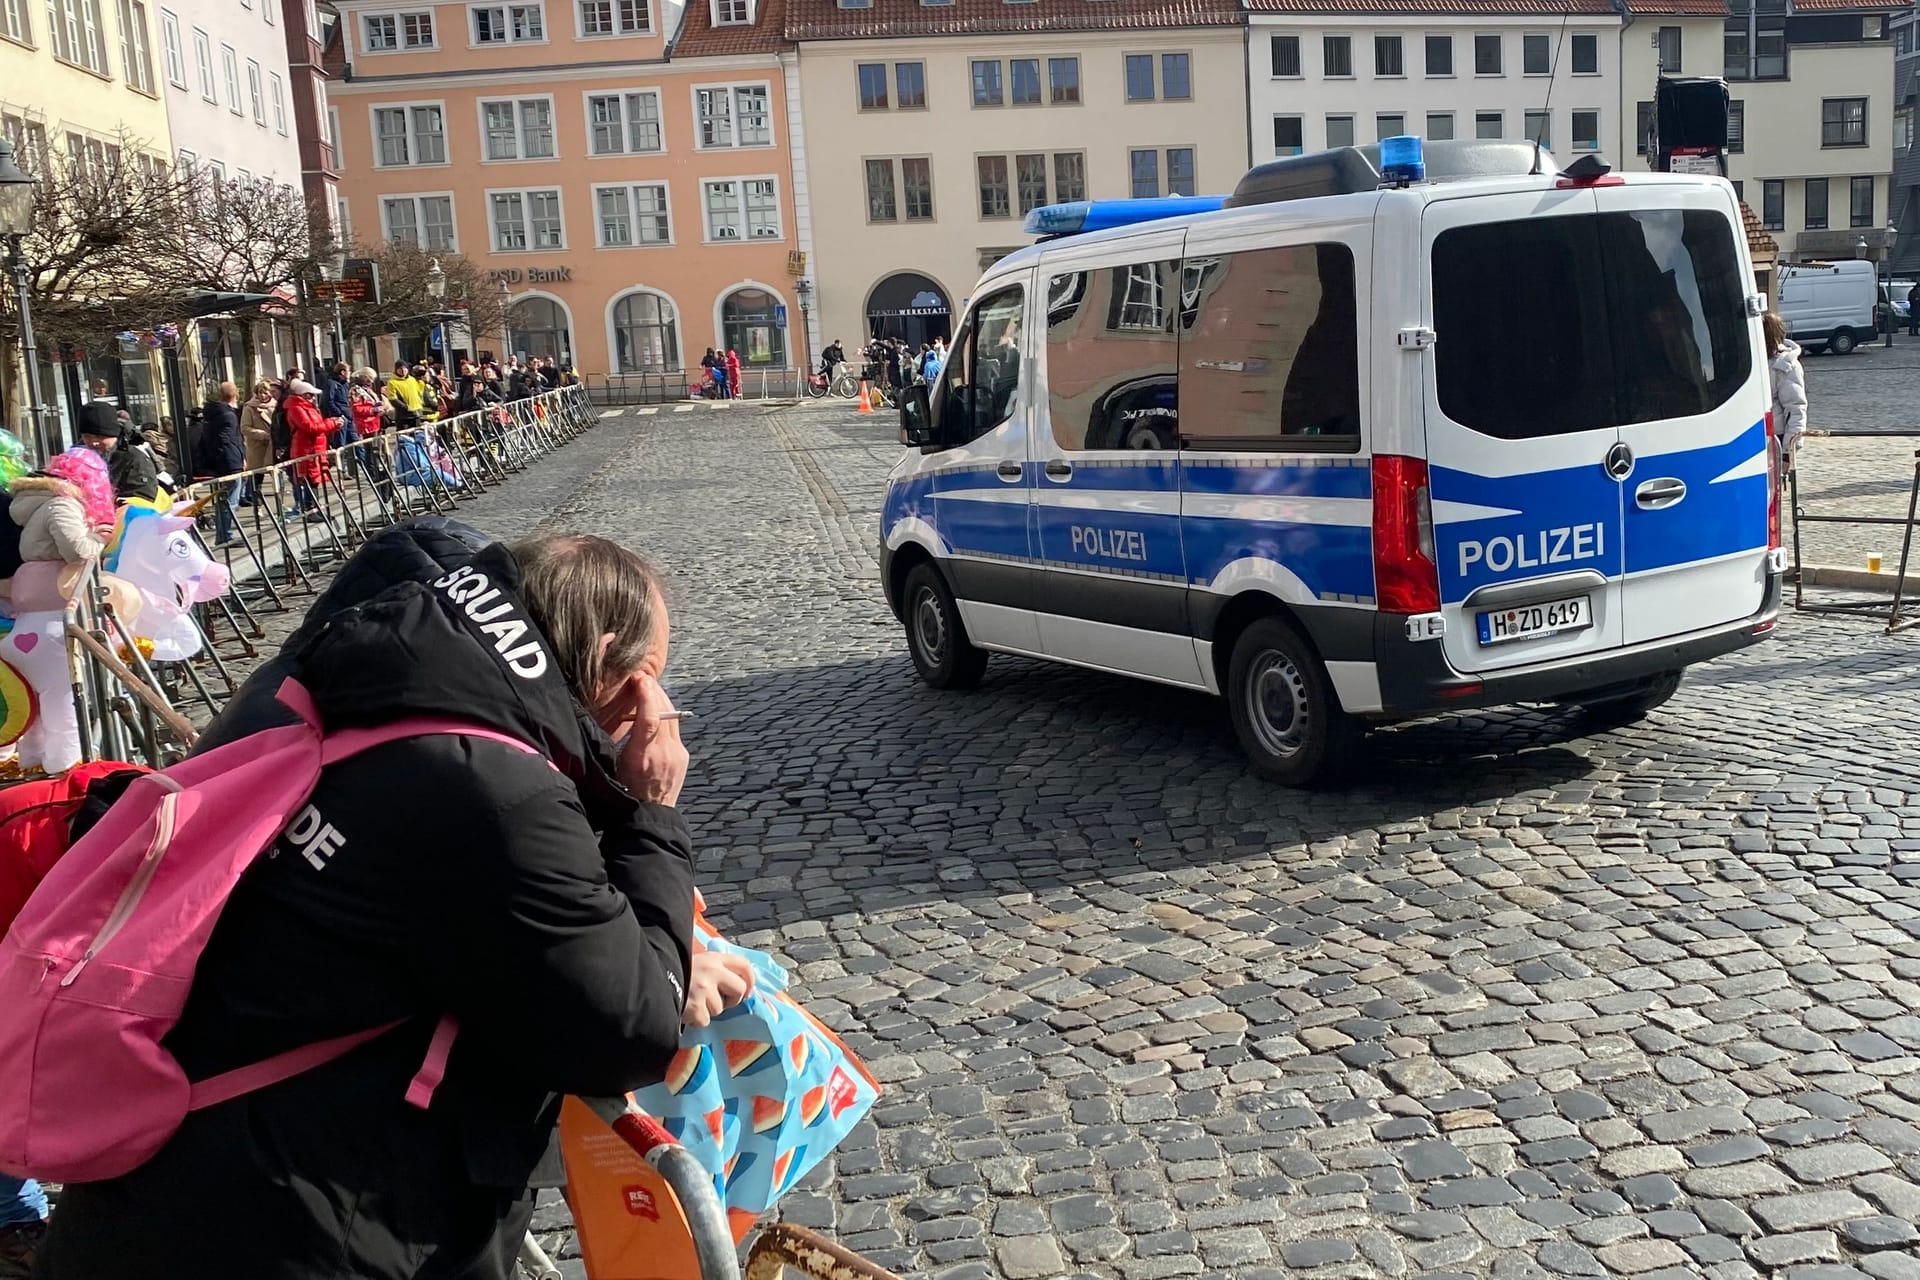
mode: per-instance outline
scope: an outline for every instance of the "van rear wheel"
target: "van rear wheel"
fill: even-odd
[[[922,679],[932,687],[943,689],[965,689],[975,687],[984,675],[988,654],[970,643],[954,597],[937,568],[924,562],[910,572],[905,583],[903,617],[911,657]]]
[[[1829,338],[1828,349],[1832,354],[1841,355],[1848,355],[1856,348],[1856,340],[1851,329],[1843,327],[1835,330]]]
[[[1236,640],[1230,661],[1227,688],[1230,717],[1245,753],[1256,770],[1272,780],[1291,786],[1309,786],[1337,781],[1352,763],[1365,733],[1359,721],[1341,709],[1324,664],[1294,628],[1278,618],[1262,618],[1249,625]]]

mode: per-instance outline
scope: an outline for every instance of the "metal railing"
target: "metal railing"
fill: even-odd
[[[1920,625],[1920,613],[1909,613],[1916,601],[1908,586],[1916,528],[1920,528],[1920,450],[1915,451],[1904,516],[1877,514],[1828,514],[1809,512],[1803,502],[1798,464],[1787,472],[1787,492],[1792,521],[1794,607],[1797,611],[1869,616],[1884,612],[1888,634]],[[1877,558],[1866,574],[1807,565],[1803,555],[1802,526],[1815,524],[1889,527],[1901,529],[1900,553],[1891,580],[1881,578]],[[1891,587],[1891,598],[1876,594],[1865,599],[1809,601],[1805,596],[1806,586],[1832,587],[1848,591],[1884,592]],[[1915,430],[1883,433],[1920,436]]]
[[[200,642],[198,655],[180,661],[154,661],[117,610],[96,568],[66,614],[69,662],[83,758],[127,760],[158,768],[182,759],[195,741],[194,723],[216,715],[247,674],[237,666],[259,655],[267,615],[293,613],[320,590],[322,578],[380,530],[415,516],[451,512],[463,501],[490,491],[595,425],[597,418],[583,388],[575,386],[364,439],[318,454],[188,484],[175,497],[193,504],[194,539],[210,560],[223,561],[232,581],[228,592],[185,613]]]
[[[693,389],[704,382],[703,370],[691,369],[591,376],[585,376],[584,382],[594,403],[609,406],[655,405],[703,397],[694,394]],[[740,400],[790,400],[799,398],[804,376],[800,370],[742,367]]]

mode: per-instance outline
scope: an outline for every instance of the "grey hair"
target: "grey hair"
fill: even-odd
[[[657,639],[663,590],[659,572],[646,559],[608,539],[581,533],[529,539],[509,548],[522,573],[521,593],[531,615],[550,645],[559,668],[576,697],[590,705],[602,695],[610,678],[623,678],[635,670]],[[615,637],[602,656],[600,638],[609,632]]]

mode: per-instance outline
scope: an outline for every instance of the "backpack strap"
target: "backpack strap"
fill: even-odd
[[[507,733],[452,719],[433,717],[408,717],[385,725],[345,730],[327,735],[322,744],[322,766],[332,765],[380,745],[412,737],[429,736],[459,736],[490,740],[507,745],[525,754],[541,756],[537,748]]]
[[[281,1082],[330,1062],[401,1024],[395,1021],[364,1030],[306,1045],[192,1084],[188,1110],[195,1111],[216,1105]]]

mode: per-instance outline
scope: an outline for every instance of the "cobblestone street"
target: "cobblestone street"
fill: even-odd
[[[1854,621],[1787,615],[1776,640],[1696,671],[1673,702],[1636,730],[1588,738],[1570,715],[1523,710],[1482,713],[1375,733],[1360,785],[1338,793],[1286,792],[1249,777],[1217,703],[1170,689],[997,657],[978,693],[938,694],[917,682],[880,592],[871,548],[894,423],[834,406],[723,410],[623,414],[462,512],[502,538],[565,527],[613,535],[655,556],[673,581],[672,693],[691,712],[689,807],[710,908],[729,935],[784,957],[808,1006],[846,1034],[889,1090],[868,1123],[784,1205],[787,1212],[908,1277],[1601,1277],[1920,1280],[1920,733],[1920,641]],[[551,1203],[536,1224],[567,1254],[565,1208]]]
[[[1586,738],[1571,717],[1528,710],[1486,713],[1376,733],[1361,786],[1331,795],[1281,791],[1248,776],[1217,705],[1177,691],[998,657],[977,694],[939,694],[918,684],[881,598],[870,549],[893,423],[836,407],[740,408],[728,413],[620,417],[471,513],[490,528],[566,525],[619,537],[659,558],[675,584],[674,696],[694,713],[689,799],[707,895],[724,930],[786,957],[811,1008],[843,1030],[889,1088],[872,1118],[786,1205],[789,1215],[912,1277],[1606,1276],[1915,1280],[1920,1266],[1920,649],[1857,622],[1788,616],[1777,640],[1697,671],[1672,703],[1637,730]]]

